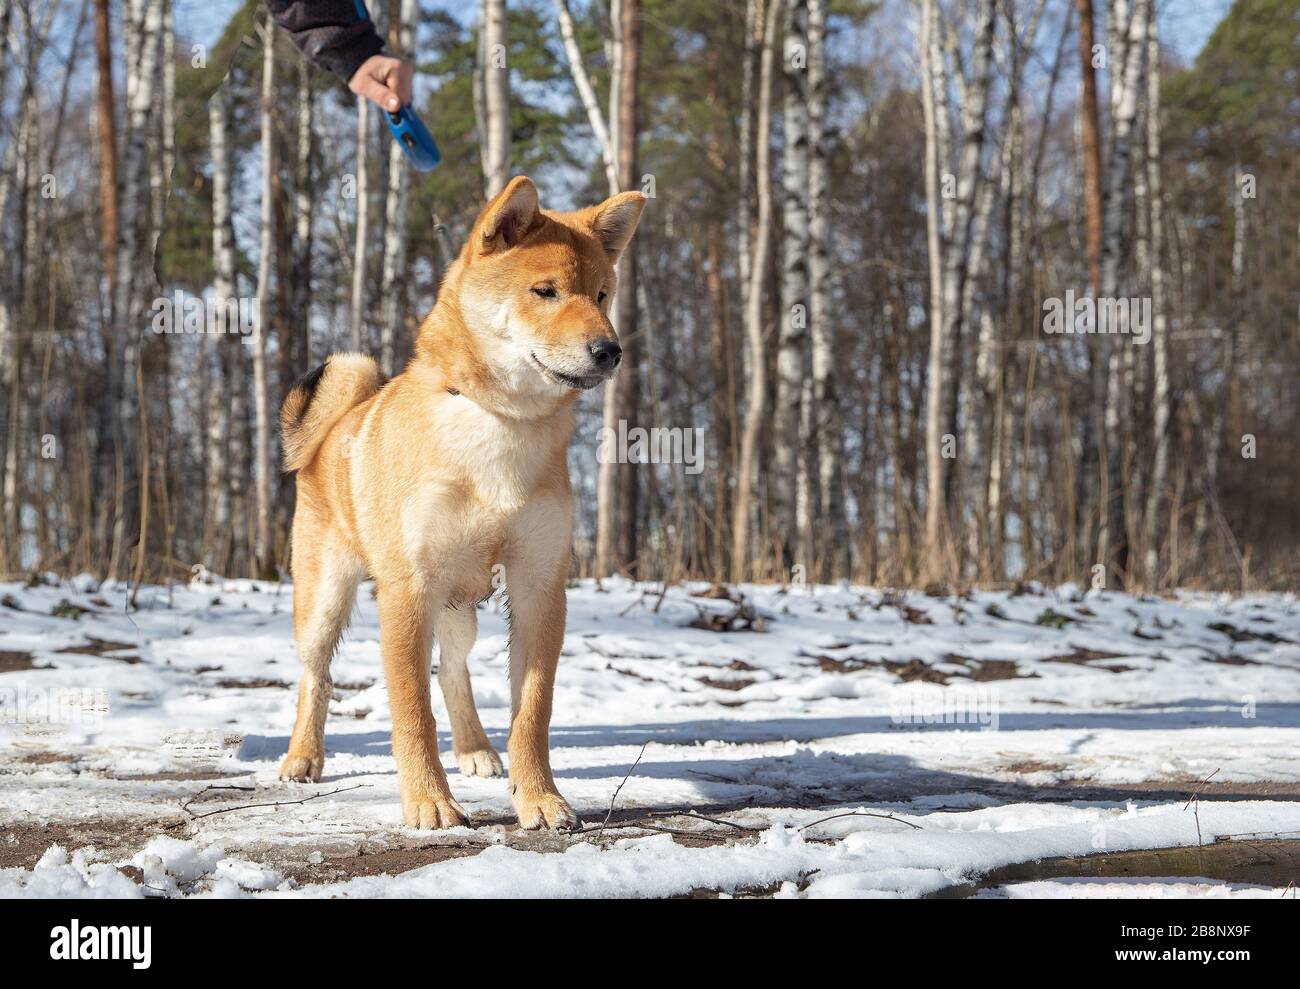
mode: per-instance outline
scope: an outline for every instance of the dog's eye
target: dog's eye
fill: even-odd
[[[598,304],[604,302],[607,297],[607,293],[602,289],[598,294],[597,298]]]
[[[554,286],[547,285],[533,286],[531,291],[539,297],[547,299],[553,299],[557,298],[557,291]]]

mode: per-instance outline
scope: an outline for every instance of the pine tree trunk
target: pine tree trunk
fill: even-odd
[[[1080,23],[1079,36],[1082,93],[1081,114],[1084,175],[1084,190],[1087,219],[1087,239],[1089,268],[1094,298],[1100,290],[1102,241],[1102,194],[1100,128],[1095,68],[1093,64],[1094,30],[1094,14],[1092,0],[1076,0]]]
[[[613,394],[615,422],[624,420],[630,426],[637,424],[640,416],[643,367],[653,356],[638,335],[638,267],[635,241],[623,254],[618,265],[619,280],[615,297],[616,326],[623,352],[621,371],[604,387]],[[621,190],[638,188],[639,96],[641,41],[641,0],[621,0],[621,60],[617,98],[617,158]],[[639,522],[641,469],[639,464],[614,464],[617,510],[616,514],[617,552],[615,567],[634,576],[638,573]]]
[[[109,0],[95,0],[96,16],[97,95],[96,118],[99,164],[99,193],[105,281],[108,287],[106,295],[110,307],[115,274],[116,247],[118,235],[118,162],[117,156],[115,106],[113,91],[112,51]],[[111,308],[107,316],[108,326],[113,324]]]

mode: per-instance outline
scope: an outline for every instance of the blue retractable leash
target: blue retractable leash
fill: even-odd
[[[396,112],[384,111],[384,118],[393,136],[414,168],[420,171],[430,171],[440,163],[440,155],[437,145],[427,129],[409,104]],[[368,20],[368,13],[362,0],[354,0],[358,17]]]

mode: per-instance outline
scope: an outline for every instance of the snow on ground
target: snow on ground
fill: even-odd
[[[943,597],[862,588],[743,586],[744,603],[705,595],[707,588],[581,582],[569,590],[569,622],[555,700],[552,750],[556,781],[590,829],[574,836],[517,830],[503,779],[462,778],[454,765],[437,688],[435,707],[451,787],[476,827],[422,833],[401,824],[373,596],[366,587],[337,660],[322,783],[282,784],[276,777],[294,717],[298,666],[292,641],[291,586],[237,580],[143,589],[128,615],[125,589],[79,580],[0,588],[0,896],[657,896],[722,893],[786,896],[918,896],[970,885],[998,867],[1050,858],[1213,843],[1217,835],[1300,838],[1300,602],[1292,595],[1138,597],[1066,587]],[[1196,875],[1183,878],[1061,879],[990,886],[978,896],[1278,896],[1277,890]],[[504,753],[509,711],[504,614],[495,600],[480,608],[480,637],[470,659],[479,711],[493,743]]]

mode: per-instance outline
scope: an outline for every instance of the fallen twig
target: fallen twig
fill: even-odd
[[[1300,831],[1268,831],[1266,832],[1252,832],[1223,834],[1215,835],[1214,842],[1226,842],[1241,838],[1279,838],[1290,835],[1300,835]],[[1293,839],[1282,839],[1285,840],[1295,840]]]
[[[273,807],[303,804],[323,797],[351,791],[357,789],[372,786],[369,784],[358,784],[351,786],[315,794],[296,800],[290,800],[252,803],[222,808],[199,814],[190,811],[189,807],[191,803],[209,789],[227,788],[236,789],[247,789],[235,787],[208,787],[182,805],[182,810],[189,815],[191,820],[195,820],[224,813],[261,807]]]
[[[604,830],[633,829],[680,836],[696,839],[723,842],[729,840],[726,836],[705,832],[663,827],[636,821],[630,821],[610,824],[596,825],[580,829],[572,834],[579,836],[596,833],[598,839]]]
[[[1198,860],[1198,868],[1203,869],[1203,839],[1199,819],[1199,798],[1202,788],[1221,770],[1217,769],[1199,783],[1184,806],[1184,811],[1192,805],[1198,838],[1197,852]]]
[[[689,769],[685,771],[689,774],[699,776],[703,778],[731,784],[738,784],[740,780],[720,774]]]
[[[692,818],[744,831],[759,832],[765,829],[741,825],[733,822],[704,815],[689,811],[659,811],[650,813],[649,817],[670,817],[679,816]]]
[[[920,825],[898,818],[890,814],[882,814],[867,812],[845,812],[820,819],[798,829],[800,833],[815,826],[835,819],[854,816],[880,818],[897,822],[918,830],[923,830]]]
[[[1184,811],[1194,802],[1198,799],[1200,793],[1203,787],[1221,770],[1217,769],[1199,783],[1192,793],[1184,807]]]
[[[602,833],[607,826],[612,815],[617,797],[623,786],[628,780],[640,761],[648,744],[648,740],[643,743],[636,759],[622,780],[618,785],[612,795],[608,811],[599,829]]]

